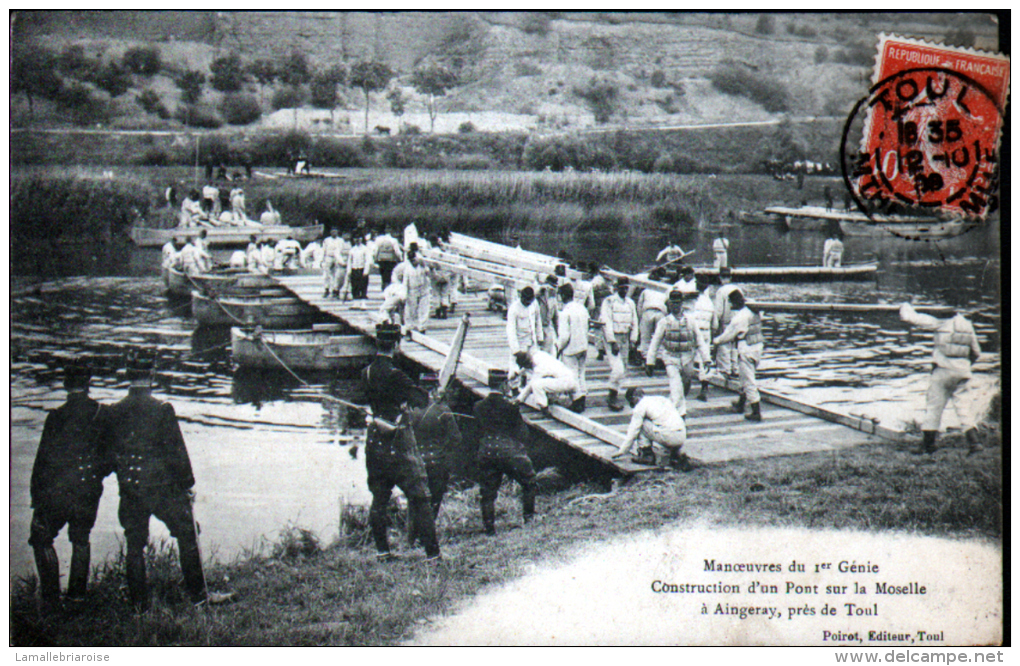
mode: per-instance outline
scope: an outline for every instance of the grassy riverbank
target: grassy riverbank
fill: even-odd
[[[598,496],[604,489],[581,486],[539,498],[540,520],[522,528],[517,497],[506,489],[500,499],[497,538],[482,535],[475,488],[451,494],[438,524],[446,560],[437,566],[424,565],[421,550],[407,551],[401,529],[393,530],[393,541],[405,556],[393,563],[376,563],[362,510],[345,511],[345,537],[323,549],[311,535],[294,529],[269,551],[247,555],[232,564],[212,567],[208,575],[212,588],[236,590],[241,601],[229,606],[195,611],[183,599],[173,558],[165,548],[154,551],[150,577],[154,593],[153,610],[139,617],[132,614],[124,598],[123,566],[119,562],[101,568],[85,609],[41,621],[35,613],[34,580],[19,582],[12,597],[11,645],[392,645],[406,640],[434,617],[452,611],[456,604],[488,588],[521,576],[536,563],[565,556],[577,548],[612,537],[687,521],[734,526],[795,526],[821,529],[886,530],[1000,542],[1002,535],[1001,435],[997,426],[981,429],[985,450],[971,454],[962,436],[945,437],[934,456],[914,456],[908,446],[879,442],[841,451],[700,466],[688,474],[670,472],[638,476],[607,497]]]

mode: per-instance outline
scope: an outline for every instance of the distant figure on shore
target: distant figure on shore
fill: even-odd
[[[671,400],[663,396],[646,396],[640,387],[630,387],[626,393],[626,399],[633,411],[626,435],[620,449],[613,457],[618,458],[630,455],[635,443],[638,443],[639,455],[632,458],[632,463],[646,465],[656,465],[655,443],[667,449],[669,453],[668,463],[676,469],[688,471],[692,468],[686,455],[681,452],[682,447],[686,440],[686,426],[684,420]]]
[[[207,217],[200,201],[198,190],[191,189],[182,202],[181,207],[179,225],[183,227],[193,227],[198,225],[200,221]]]
[[[243,188],[233,188],[230,192],[230,198],[231,210],[233,217],[233,224],[242,225],[247,222],[247,217],[245,195]]]
[[[713,251],[715,258],[714,267],[717,269],[728,266],[728,251],[730,244],[729,240],[723,236],[720,231],[713,243]]]
[[[827,211],[831,211],[834,206],[832,191],[830,186],[826,185],[824,188],[825,207]]]
[[[908,303],[902,303],[899,314],[903,321],[924,330],[934,332],[933,368],[926,396],[925,413],[921,428],[923,439],[919,454],[935,453],[937,437],[945,407],[956,391],[972,378],[971,365],[978,360],[982,352],[972,323],[961,314],[955,313],[953,317],[942,319],[918,312]],[[966,435],[972,451],[979,450],[972,422],[966,422]],[[978,415],[968,415],[975,422]]]
[[[218,220],[222,210],[222,206],[220,200],[220,192],[218,187],[211,184],[206,184],[202,190],[202,208],[208,218],[212,220]]]
[[[176,187],[173,183],[169,183],[164,193],[164,197],[168,208],[173,209],[177,207],[177,191]]]
[[[270,200],[266,199],[266,208],[260,217],[260,224],[267,226],[278,226],[282,224],[282,220],[279,212],[275,210]]]
[[[823,266],[828,267],[841,267],[844,249],[844,245],[838,233],[833,232],[823,245]]]
[[[149,591],[146,575],[145,549],[148,544],[150,518],[154,516],[165,524],[176,541],[186,590],[191,600],[196,606],[229,602],[233,597],[232,593],[223,594],[211,593],[207,590],[198,540],[197,526],[192,511],[195,479],[187,449],[172,405],[156,400],[151,393],[154,359],[139,352],[129,359],[127,369],[130,390],[125,398],[109,408],[109,450],[116,469],[120,496],[119,519],[125,531],[127,584],[132,604],[142,611],[149,607]]]
[[[685,252],[679,244],[679,239],[675,238],[660,251],[656,257],[656,263],[674,263],[683,259]]]
[[[78,357],[64,366],[64,388],[68,392],[65,403],[47,414],[31,477],[31,505],[34,509],[29,543],[33,548],[38,574],[44,614],[52,613],[60,608],[60,577],[58,557],[52,544],[63,526],[68,524],[68,537],[72,545],[72,551],[67,592],[67,601],[84,602],[90,568],[90,533],[95,523],[103,487],[103,478],[114,471],[105,453],[108,411],[87,395],[92,372],[87,362]]]

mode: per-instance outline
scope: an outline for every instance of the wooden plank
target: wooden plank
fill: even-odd
[[[449,382],[456,373],[456,369],[463,350],[464,339],[470,324],[470,315],[464,314],[457,329],[452,343],[450,352],[447,355],[439,375],[438,392],[444,393]]]

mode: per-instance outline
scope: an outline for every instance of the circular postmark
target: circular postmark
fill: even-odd
[[[998,152],[1002,113],[994,98],[981,84],[966,76],[945,68],[919,68],[900,71],[880,81],[854,107],[845,125],[840,150],[844,181],[858,208],[871,222],[905,238],[924,239],[953,236],[974,227],[998,208],[999,163]],[[859,130],[860,139],[856,151],[851,145]]]

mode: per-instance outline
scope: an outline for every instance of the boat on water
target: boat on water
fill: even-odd
[[[248,272],[246,269],[230,268],[217,268],[208,272],[190,276],[174,267],[163,269],[165,276],[164,281],[169,292],[180,295],[188,295],[196,289],[208,295],[233,295],[237,296],[252,295],[266,295],[277,294],[282,295],[289,293],[273,279],[272,275],[293,275],[306,272],[311,275],[319,272],[303,269],[287,269],[275,270],[270,274]]]
[[[766,213],[778,216],[789,227],[798,223],[793,221],[807,219],[838,223],[842,232],[850,236],[884,236],[888,234],[914,239],[933,239],[954,237],[976,226],[981,222],[958,217],[947,219],[931,216],[924,217],[901,215],[874,214],[869,217],[860,211],[837,211],[818,206],[802,206],[797,208],[775,206],[764,209]]]
[[[846,281],[866,279],[871,278],[878,270],[878,261],[857,262],[836,267],[829,267],[817,265],[750,265],[731,267],[733,281],[750,283],[809,282]],[[660,271],[644,272],[637,275],[639,279],[668,283],[676,282],[679,278],[679,266],[670,271]],[[719,276],[719,270],[713,266],[694,265],[695,274],[707,277]]]
[[[279,329],[298,328],[312,324],[320,315],[318,310],[292,295],[282,296],[208,296],[194,289],[191,293],[192,303],[192,315],[202,326],[234,326],[243,325],[260,326],[266,329]]]
[[[295,371],[328,371],[347,368],[360,368],[367,364],[376,351],[375,344],[370,337],[359,334],[341,334],[329,328],[322,330],[266,330],[236,327],[231,327],[231,350],[233,362],[240,367],[271,369],[283,369],[283,365]]]
[[[210,246],[246,245],[253,234],[260,240],[279,240],[291,235],[296,241],[307,242],[316,239],[323,234],[324,225],[312,225],[300,227],[292,227],[285,225],[253,225],[240,226],[180,227],[158,228],[135,226],[128,231],[133,242],[140,247],[160,247],[175,237],[182,240],[197,235],[203,230],[207,232],[207,241]]]

